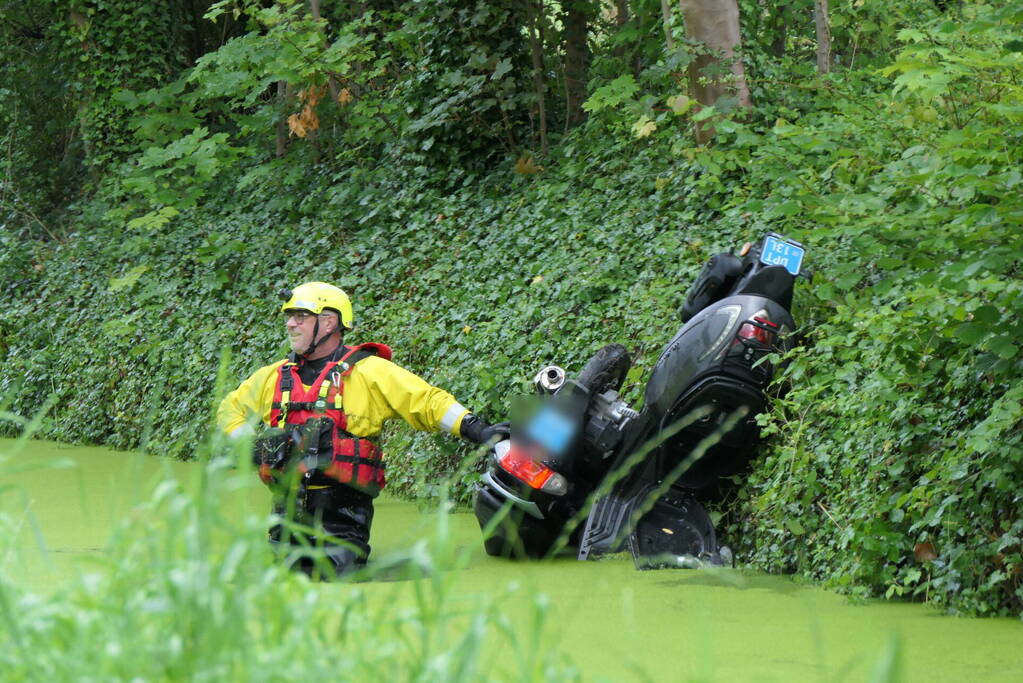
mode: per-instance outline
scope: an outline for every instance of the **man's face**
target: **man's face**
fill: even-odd
[[[336,329],[336,315],[326,312],[318,316],[308,311],[297,309],[284,312],[286,329],[290,346],[295,353],[302,354],[312,345],[314,331],[317,319],[321,322],[316,336],[323,337]]]

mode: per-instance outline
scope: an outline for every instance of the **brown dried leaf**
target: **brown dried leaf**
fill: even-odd
[[[301,138],[306,137],[307,132],[299,114],[293,114],[288,117],[287,121],[291,135]]]
[[[915,560],[920,563],[935,561],[938,557],[934,547],[931,542],[916,543],[913,550]]]
[[[299,90],[298,95],[301,101],[308,106],[315,107],[322,97],[325,89],[321,86],[309,86],[311,87]]]
[[[338,102],[341,106],[345,106],[351,102],[353,98],[351,92],[348,88],[342,88],[338,95]]]
[[[305,106],[300,114],[294,114],[288,117],[288,124],[291,134],[304,139],[311,131],[319,130],[319,121],[318,116],[315,111],[310,105]]]
[[[537,174],[543,171],[543,167],[536,164],[533,156],[528,154],[521,157],[516,161],[515,168],[516,172],[523,175],[532,174]]]
[[[319,126],[319,121],[318,116],[315,111],[310,105],[304,108],[302,115],[306,128],[311,131],[318,130]]]
[[[315,107],[322,98],[326,88],[322,86],[308,88],[307,96],[304,98],[308,107]]]

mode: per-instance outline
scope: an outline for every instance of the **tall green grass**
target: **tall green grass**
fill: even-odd
[[[226,456],[210,458],[193,468],[191,482],[157,481],[116,530],[103,556],[48,596],[30,593],[7,576],[0,576],[0,619],[7,636],[0,640],[0,669],[3,680],[89,681],[130,680],[146,681],[413,680],[417,681],[540,680],[578,680],[578,674],[565,655],[547,644],[547,597],[523,594],[510,584],[472,604],[452,598],[460,569],[468,562],[468,551],[453,543],[446,504],[438,507],[430,533],[401,554],[377,558],[354,580],[332,583],[314,582],[283,567],[271,554],[264,536],[269,517],[254,510],[242,492],[260,484],[249,466],[243,443]],[[513,624],[502,607],[511,600],[530,602],[528,620]],[[0,466],[12,461],[12,452],[0,453]],[[370,590],[361,581],[389,581]]]

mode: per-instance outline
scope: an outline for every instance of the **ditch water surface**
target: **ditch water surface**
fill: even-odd
[[[568,558],[542,562],[514,562],[485,556],[474,515],[458,510],[447,516],[453,542],[465,551],[453,582],[451,599],[469,606],[512,587],[525,598],[542,592],[550,599],[543,647],[557,647],[571,658],[584,680],[869,681],[893,643],[898,643],[902,681],[1023,681],[1023,623],[1017,620],[950,617],[918,604],[878,601],[852,605],[845,597],[783,577],[736,570],[635,570],[631,558],[621,556],[585,563]],[[84,571],[94,571],[107,554],[112,531],[127,517],[147,514],[143,504],[156,481],[173,478],[186,483],[199,465],[93,447],[74,447],[37,440],[20,445],[0,439],[0,454],[9,453],[0,480],[0,513],[4,515],[7,543],[0,543],[0,571],[20,589],[46,595]],[[405,552],[438,523],[434,512],[385,496],[378,500],[373,529],[373,562]],[[266,515],[269,495],[257,484],[224,496],[223,514]],[[393,600],[412,580],[359,583],[370,599]],[[507,607],[510,619],[533,617],[513,596]],[[351,589],[344,584],[318,584],[326,595]]]

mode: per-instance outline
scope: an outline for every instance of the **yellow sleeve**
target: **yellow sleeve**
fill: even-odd
[[[240,386],[225,397],[219,405],[217,413],[217,424],[222,431],[232,436],[241,434],[255,422],[257,418],[265,423],[269,423],[269,414],[275,389],[277,368],[284,362],[283,360],[276,363],[259,369],[242,382]]]
[[[458,436],[462,418],[469,412],[450,393],[431,385],[419,376],[389,361],[374,356],[365,359],[356,366],[356,370],[367,385],[373,400],[373,411],[380,422],[393,417],[400,417],[415,429],[426,431],[445,431]]]

